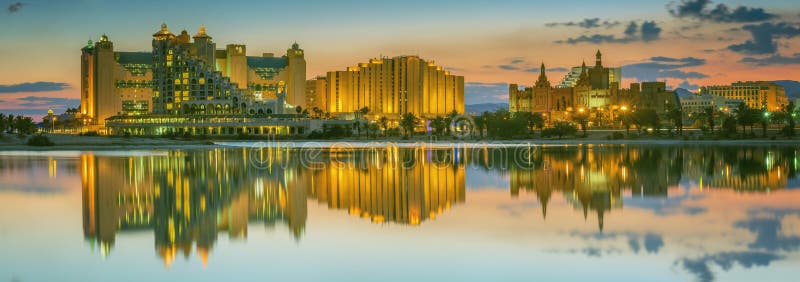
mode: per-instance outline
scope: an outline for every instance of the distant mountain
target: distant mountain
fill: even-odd
[[[479,104],[473,104],[465,105],[465,112],[468,114],[480,114],[487,111],[493,112],[499,109],[508,109],[508,103],[481,103]]]
[[[686,98],[691,96],[693,93],[690,91],[686,89],[682,88],[678,88],[674,90],[674,91],[680,99]]]
[[[787,96],[791,99],[800,99],[800,82],[791,80],[778,80],[773,82],[783,87]]]

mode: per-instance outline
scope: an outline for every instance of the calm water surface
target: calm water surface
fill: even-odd
[[[232,148],[205,150],[86,152],[0,152],[0,281],[228,281],[251,280],[311,281],[327,280],[434,281],[470,280],[629,281],[797,281],[800,258],[800,147],[600,146],[551,146],[513,149],[425,148],[327,149]]]

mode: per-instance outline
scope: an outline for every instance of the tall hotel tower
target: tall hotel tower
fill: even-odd
[[[333,113],[352,113],[367,106],[372,114],[396,118],[405,113],[412,113],[419,117],[430,117],[449,114],[454,111],[460,113],[464,113],[464,77],[452,75],[441,67],[415,56],[397,56],[399,57],[374,59],[343,71],[327,72],[326,83],[316,84],[326,87],[325,91],[316,90],[317,94],[326,96],[317,98],[323,111]]]

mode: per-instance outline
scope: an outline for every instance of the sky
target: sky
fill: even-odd
[[[0,15],[0,112],[41,116],[49,107],[58,111],[79,105],[80,48],[90,39],[95,40],[106,33],[118,51],[149,51],[151,36],[164,21],[175,34],[185,29],[192,34],[203,24],[218,46],[233,43],[246,44],[248,54],[256,56],[266,52],[281,54],[295,41],[305,50],[309,78],[345,68],[378,56],[418,55],[466,78],[466,104],[507,102],[508,83],[531,85],[537,79],[540,64],[545,63],[549,80],[554,84],[560,81],[570,67],[594,63],[594,53],[602,50],[604,66],[623,67],[623,87],[634,81],[666,81],[670,87],[695,90],[700,86],[750,80],[800,80],[800,5],[789,0],[737,1],[685,0],[673,1],[642,0],[638,1],[484,1],[480,0],[402,1],[123,1],[83,0],[68,1],[29,0],[0,2],[4,8]]]

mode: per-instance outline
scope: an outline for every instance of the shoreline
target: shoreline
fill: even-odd
[[[4,138],[0,144],[0,151],[4,152],[15,151],[110,151],[141,150],[186,150],[251,147],[260,143],[273,142],[277,145],[295,148],[324,148],[335,146],[346,148],[356,148],[387,147],[389,144],[405,148],[421,146],[436,148],[448,148],[455,144],[475,148],[488,146],[493,147],[514,147],[559,145],[572,146],[594,145],[681,146],[800,146],[800,140],[794,139],[776,139],[704,140],[660,139],[620,139],[616,140],[598,139],[532,139],[510,140],[424,140],[362,139],[321,140],[196,140],[190,141],[153,138],[127,138],[84,136],[49,136],[57,145],[45,147],[28,146],[23,142],[7,142],[9,138]],[[266,144],[261,147],[269,147],[275,145]]]

